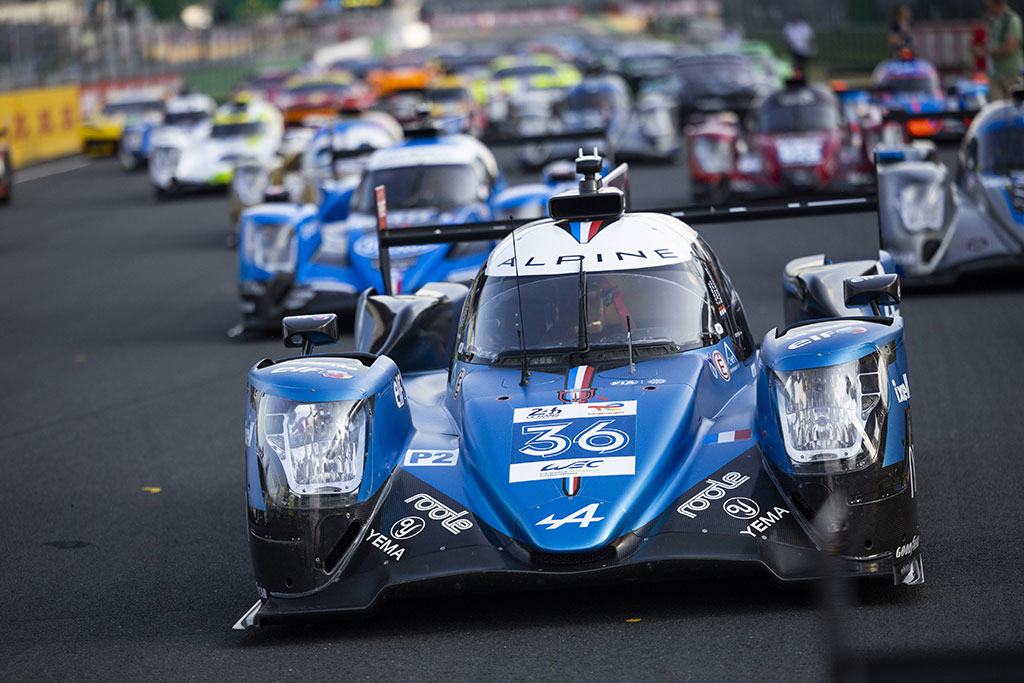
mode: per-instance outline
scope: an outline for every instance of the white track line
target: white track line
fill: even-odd
[[[16,170],[14,176],[14,183],[15,185],[45,178],[56,175],[73,171],[90,165],[90,161],[80,158],[72,158],[68,159],[39,165],[22,170]]]

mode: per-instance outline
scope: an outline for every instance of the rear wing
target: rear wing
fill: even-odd
[[[650,213],[663,213],[683,220],[694,225],[786,218],[808,217],[855,213],[874,213],[878,206],[877,194],[849,196],[794,198],[712,206],[698,204],[685,206],[645,210]],[[402,246],[500,240],[518,228],[543,219],[514,219],[456,224],[440,224],[395,228],[387,227],[386,190],[380,185],[376,190],[378,227],[379,261],[384,280],[385,294],[393,294],[389,248]],[[623,192],[627,211],[629,211],[629,177],[627,164],[622,164],[599,180],[599,188],[615,187]]]

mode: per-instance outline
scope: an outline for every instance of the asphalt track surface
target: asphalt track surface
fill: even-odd
[[[0,680],[75,678],[85,679],[370,680],[820,680],[828,674],[826,623],[815,590],[760,580],[714,577],[710,580],[517,594],[423,597],[389,603],[371,619],[276,627],[238,633],[229,628],[256,598],[246,539],[242,427],[246,370],[261,357],[285,353],[276,340],[229,341],[224,331],[237,321],[234,252],[225,249],[226,209],[223,197],[198,197],[156,205],[143,175],[124,175],[113,161],[18,184],[12,205],[0,211],[0,286],[2,305],[0,421]],[[1024,285],[1019,278],[986,278],[966,288],[909,294],[905,300],[926,584],[917,588],[866,587],[843,614],[840,644],[854,654],[944,653],[1023,645],[1024,636],[1024,551],[1021,543],[1022,507]],[[781,320],[781,270],[791,257],[822,252],[837,258],[869,255],[878,247],[871,215],[716,225],[703,230],[741,293],[756,332],[761,335]],[[649,167],[633,173],[634,206],[665,205],[683,200],[687,181],[678,167]]]

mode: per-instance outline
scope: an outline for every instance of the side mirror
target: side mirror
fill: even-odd
[[[339,338],[337,315],[332,313],[310,315],[288,316],[282,320],[285,347],[293,348],[302,347],[302,355],[310,355],[315,345],[323,345],[337,342]]]
[[[844,302],[849,307],[870,305],[875,316],[880,315],[880,305],[895,305],[899,303],[901,298],[899,278],[896,274],[885,274],[855,277],[844,280]]]

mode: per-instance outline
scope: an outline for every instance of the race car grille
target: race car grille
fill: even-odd
[[[324,564],[325,569],[329,572],[333,570],[344,555],[346,551],[358,536],[363,526],[362,521],[356,520],[349,525],[344,533],[332,549],[326,558]]]
[[[552,567],[565,567],[596,564],[612,561],[616,558],[616,549],[610,545],[599,549],[582,553],[548,553],[540,551],[532,551],[529,558],[533,564]]]

